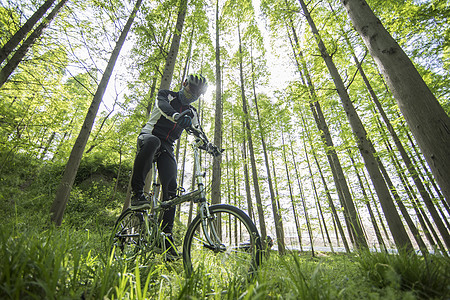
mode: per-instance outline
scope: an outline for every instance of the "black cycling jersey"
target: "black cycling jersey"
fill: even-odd
[[[174,115],[189,109],[192,111],[191,117],[192,119],[192,127],[200,130],[197,111],[192,105],[183,105],[179,98],[179,92],[176,92],[168,90],[160,90],[157,95],[156,104],[150,116],[149,120],[142,129],[141,133],[149,133],[159,138],[172,144],[176,140],[181,136],[183,130],[182,126],[178,126],[174,119]]]

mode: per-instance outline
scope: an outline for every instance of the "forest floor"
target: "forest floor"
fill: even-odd
[[[51,226],[39,229],[30,224],[16,223],[9,220],[0,226],[0,299],[450,299],[450,259],[440,256],[422,256],[406,254],[373,253],[369,252],[345,254],[318,252],[313,256],[311,252],[290,251],[284,256],[273,250],[266,258],[256,277],[251,281],[235,278],[225,281],[210,275],[199,272],[189,278],[185,276],[182,260],[167,264],[157,257],[147,265],[131,262],[116,261],[109,257],[109,229],[104,228],[76,230],[67,225],[57,228]]]
[[[382,252],[335,253],[320,251],[290,251],[284,256],[273,250],[265,259],[257,275],[250,281],[239,278],[224,281],[209,274],[197,272],[189,278],[185,275],[182,260],[166,264],[158,257],[146,265],[113,260],[109,255],[111,230],[122,206],[123,192],[114,196],[111,182],[103,179],[85,185],[81,179],[75,182],[61,227],[54,227],[49,221],[49,210],[60,170],[56,168],[35,172],[26,161],[20,160],[22,168],[14,168],[2,174],[0,188],[0,208],[2,215],[0,226],[0,299],[314,299],[450,299],[450,258],[437,255],[394,254]],[[178,243],[183,242],[180,236]]]

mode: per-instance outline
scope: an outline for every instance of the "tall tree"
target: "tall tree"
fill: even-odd
[[[269,186],[269,191],[271,199],[272,208],[274,221],[275,223],[275,228],[277,239],[278,250],[280,254],[285,254],[286,248],[285,250],[284,232],[281,214],[278,207],[273,185],[272,179],[272,175],[270,171],[269,161],[264,133],[264,128],[263,128],[260,114],[258,104],[258,100],[256,92],[255,72],[255,68],[254,63],[253,56],[251,53],[251,68],[252,80],[251,82],[252,86],[254,103],[258,124],[260,135],[260,139],[263,150],[265,166],[266,166],[267,181]],[[240,31],[239,33],[239,41],[240,39]],[[241,43],[240,48],[241,50]],[[242,50],[241,53],[242,56]]]
[[[343,209],[345,219],[350,236],[356,247],[367,247],[367,242],[365,238],[356,213],[356,209],[348,187],[347,181],[342,169],[340,161],[337,155],[329,129],[321,108],[311,76],[296,32],[292,18],[288,15],[286,24],[294,55],[295,60],[300,74],[300,78],[303,84],[308,89],[310,100],[310,107],[318,128],[321,133],[321,137],[326,147],[327,157],[330,165],[340,201]],[[344,245],[348,247],[346,240],[344,240]],[[288,6],[287,0],[284,2]]]
[[[55,17],[64,5],[68,0],[61,0],[54,8],[50,13],[32,33],[28,37],[14,54],[5,66],[1,69],[0,74],[0,88],[7,81],[9,77],[14,71],[25,56],[31,47],[35,42],[41,35],[43,31],[50,23]]]
[[[181,40],[181,36],[185,19],[187,7],[187,0],[180,0],[180,5],[176,23],[175,28],[172,39],[171,46],[167,55],[160,86],[160,90],[169,89],[172,79],[176,61]]]
[[[450,118],[439,103],[422,78],[412,62],[403,50],[375,15],[365,0],[341,0],[353,24],[360,35],[379,68],[392,92],[403,115],[438,183],[446,200],[450,205]]]
[[[282,156],[285,167],[287,184],[288,184],[290,199],[294,220],[296,227],[297,235],[300,248],[300,251],[303,251],[302,247],[301,232],[300,224],[298,218],[297,210],[294,202],[294,193],[291,181],[286,152],[286,143],[285,143],[283,130],[281,130],[282,144]],[[294,163],[295,164],[294,156],[292,156]],[[292,141],[290,142],[291,146],[291,150],[292,148]]]
[[[0,64],[7,58],[32,29],[47,11],[53,4],[56,0],[46,0],[33,14],[7,42],[3,46],[0,50]]]
[[[422,198],[434,220],[436,225],[447,244],[447,247],[449,247],[450,236],[448,231],[440,218],[436,209],[419,176],[417,171],[398,136],[394,129],[375,92],[363,68],[362,64],[357,57],[347,33],[341,27],[341,33],[349,47],[352,56],[355,62],[358,71],[371,98],[383,120],[406,166]],[[383,129],[379,127],[379,131],[383,133]],[[397,200],[400,208],[402,204]],[[418,234],[414,234],[415,238]],[[423,244],[420,248],[424,248]],[[409,218],[405,217],[406,221]],[[420,241],[417,242],[420,246]],[[416,238],[420,239],[420,236]]]
[[[57,226],[61,225],[64,213],[69,197],[72,186],[87,142],[101,102],[119,54],[139,8],[143,0],[137,0],[133,9],[122,31],[109,60],[106,68],[98,87],[86,116],[85,120],[76,141],[73,147],[62,178],[57,190],[51,209],[51,219]]]
[[[260,189],[258,171],[256,161],[251,129],[250,124],[250,114],[248,110],[248,106],[247,101],[245,94],[244,81],[242,70],[242,66],[240,66],[240,76],[241,80],[240,85],[244,117],[244,129],[245,135],[248,141],[248,145],[249,149],[250,159],[252,174],[254,189],[256,199],[256,203],[260,226],[261,236],[265,239],[267,234],[263,207]],[[239,63],[242,64],[242,62]]]
[[[364,160],[366,168],[370,176],[378,196],[387,220],[397,248],[401,249],[412,250],[413,247],[391,197],[390,192],[384,180],[374,155],[373,146],[367,136],[366,130],[357,114],[346,88],[333,60],[324,43],[304,1],[299,0],[302,9],[316,41],[321,55],[329,71],[335,85],[353,132],[355,134],[359,150]]]
[[[216,0],[216,9],[215,18],[216,22],[215,35],[216,39],[215,56],[215,60],[216,64],[215,68],[216,80],[216,91],[215,108],[214,131],[214,144],[220,149],[222,146],[222,121],[223,117],[222,96],[221,62],[220,55],[220,33],[219,4],[219,0]],[[212,204],[221,203],[221,158],[219,155],[213,162],[212,184],[211,191]]]

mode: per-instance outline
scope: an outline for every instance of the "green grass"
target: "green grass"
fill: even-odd
[[[68,228],[50,228],[38,231],[32,229],[23,231],[16,230],[14,224],[1,224],[0,243],[0,299],[108,299],[308,299],[447,299],[449,295],[449,262],[447,258],[432,256],[426,258],[410,255],[394,255],[365,253],[361,255],[323,255],[319,258],[313,258],[306,253],[291,253],[281,257],[274,253],[267,259],[255,278],[247,283],[235,278],[226,283],[220,283],[214,278],[214,274],[205,274],[200,268],[190,278],[186,278],[181,261],[165,265],[158,257],[146,266],[113,260],[108,254],[108,247],[105,241],[106,233],[82,231]]]
[[[158,255],[147,265],[113,260],[109,255],[109,236],[116,217],[120,212],[124,190],[111,201],[113,181],[106,178],[74,186],[62,226],[56,229],[50,222],[48,212],[54,192],[58,167],[39,168],[34,164],[28,164],[29,170],[24,162],[20,174],[12,169],[2,174],[2,184],[0,188],[0,208],[4,214],[0,226],[0,299],[311,299],[450,299],[450,259],[432,255],[425,257],[402,253],[398,255],[365,252],[350,254],[332,254],[320,253],[313,258],[309,253],[290,253],[281,257],[272,252],[254,278],[248,282],[235,277],[227,282],[222,282],[213,274],[207,274],[200,268],[189,278],[185,276],[182,262],[164,263]],[[178,243],[183,238],[177,232]]]

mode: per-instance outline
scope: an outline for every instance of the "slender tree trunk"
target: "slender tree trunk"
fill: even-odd
[[[330,133],[315,92],[315,89],[308,71],[303,55],[301,51],[297,55],[295,49],[300,47],[297,35],[291,20],[290,25],[295,44],[292,45],[299,70],[305,76],[301,76],[301,79],[304,84],[308,86],[312,103],[310,107],[312,111],[323,141],[326,146],[326,150],[327,156],[336,186],[343,211],[346,224],[352,241],[355,242],[357,248],[363,247],[367,248],[367,242],[364,238],[363,232],[357,220],[356,210],[348,188],[348,185],[333,143]],[[306,78],[306,84],[304,77]]]
[[[237,165],[235,164],[236,160],[235,146],[234,133],[234,129],[233,120],[231,120],[231,148],[232,154],[233,180],[233,188],[232,186],[235,203],[240,199],[240,193],[241,189],[238,183],[238,176],[236,173]],[[237,207],[241,207],[242,204],[239,200],[239,206]],[[231,188],[229,188],[229,193],[231,192]],[[227,165],[231,164],[228,161]],[[252,218],[251,214],[250,216],[249,214],[250,218]],[[250,204],[251,206],[251,202],[250,200]]]
[[[155,104],[154,98],[156,87],[157,81],[159,74],[159,67],[156,67],[156,70],[154,75],[152,79],[152,83],[150,89],[149,101],[147,106],[146,107],[147,116],[149,116],[153,108],[154,102]]]
[[[450,214],[450,207],[448,203],[446,202],[444,197],[436,184],[434,179],[431,173],[422,158],[422,156],[420,152],[417,148],[409,132],[406,132],[406,135],[412,148],[414,151],[418,160],[414,159],[414,156],[411,156],[412,162],[413,164],[419,166],[419,162],[420,164],[428,179],[428,180],[425,179],[425,175],[423,174],[422,173],[420,168],[418,167],[417,171],[422,178],[423,178],[422,182],[430,182],[439,199],[440,199],[442,203],[446,208],[448,214]],[[429,193],[432,194],[429,187],[428,186]]]
[[[306,145],[305,147],[305,155],[307,162],[308,167],[310,174],[316,200],[318,212],[319,223],[320,225],[320,217],[322,220],[323,226],[323,230],[324,230],[332,252],[334,252],[333,247],[331,240],[325,220],[322,208],[320,203],[320,199],[317,191],[315,183],[313,179],[313,175],[311,166],[308,155],[306,152]],[[302,114],[301,118],[305,129],[306,139],[307,139],[312,151],[312,155],[314,159],[317,166],[319,172],[323,178],[322,172],[319,164],[317,159],[317,155],[314,147],[312,139],[308,130],[307,124],[306,124],[304,116]],[[324,246],[326,244],[324,236]],[[326,193],[327,192],[327,188],[325,184]],[[322,181],[325,183],[325,180]],[[303,142],[306,143],[306,141]],[[323,236],[323,231],[322,234]]]
[[[220,149],[222,146],[222,123],[223,115],[222,98],[221,73],[220,48],[219,37],[220,39],[219,30],[219,2],[220,1],[216,0],[216,47],[215,51],[216,69],[216,93],[215,108],[214,131],[214,144]],[[221,156],[220,156],[213,160],[212,174],[211,193],[212,204],[216,204],[221,202]]]
[[[273,215],[274,219],[276,232],[278,249],[279,253],[283,255],[286,251],[285,247],[283,227],[282,220],[277,204],[273,186],[272,182],[272,178],[270,170],[269,161],[266,145],[263,132],[262,124],[259,111],[254,77],[253,62],[253,57],[251,58],[252,72],[252,83],[254,100],[259,128],[260,134],[260,138],[263,150],[265,164],[266,168],[267,180],[269,186],[269,190],[271,199]],[[242,58],[241,44],[239,44],[240,53]],[[242,59],[241,62],[241,76],[243,76],[242,69]],[[239,42],[240,40],[240,32],[239,34]]]
[[[405,149],[389,120],[380,103],[377,96],[373,90],[371,85],[358,59],[354,53],[352,53],[354,59],[359,72],[371,96],[371,98],[376,106],[389,132],[392,137],[397,148],[402,158],[405,163],[410,174],[420,194],[432,217],[448,248],[450,248],[450,236],[437,211],[433,203],[422,182],[419,177],[415,167],[412,163],[410,158]],[[347,38],[347,43],[350,44],[350,43]]]
[[[9,77],[17,67],[21,61],[22,61],[26,54],[35,42],[37,38],[41,36],[43,31],[50,23],[68,0],[61,0],[41,23],[29,36],[23,43],[11,58],[5,66],[1,69],[0,74],[0,87],[2,87]]]
[[[0,50],[0,64],[7,58],[32,29],[43,16],[47,11],[53,4],[56,0],[46,0],[26,22],[3,46]]]
[[[248,164],[246,140],[244,138],[242,145],[242,154],[243,160],[244,176],[245,186],[247,202],[248,212],[249,215],[252,220],[256,220],[254,218],[252,201],[251,197],[250,184],[248,166]],[[243,132],[245,132],[245,128],[243,125]]]
[[[298,240],[299,242],[299,246],[302,252],[301,230],[300,225],[298,219],[297,212],[295,206],[294,196],[290,175],[287,158],[286,153],[286,148],[285,150],[286,145],[284,141],[284,137],[283,130],[281,130],[282,138],[282,154],[285,167],[287,183],[288,183],[289,192],[292,209],[293,214],[297,233]]]
[[[407,55],[384,27],[368,5],[365,0],[341,0],[353,24],[366,45],[384,77],[396,100],[401,111],[407,122],[410,129],[417,141],[448,204],[450,203],[450,118],[432,93]]]
[[[337,229],[339,232],[343,241],[344,246],[346,250],[346,252],[350,253],[350,249],[348,243],[346,239],[345,234],[338,216],[335,206],[331,197],[329,189],[322,171],[316,156],[314,155],[315,162],[318,168],[321,178],[326,194],[329,205],[331,209],[333,218],[334,218]],[[336,237],[339,247],[339,241],[337,233],[336,232]]]
[[[122,163],[122,144],[120,144],[119,147],[119,164],[117,173],[116,180],[114,187],[113,193],[110,200],[111,202],[114,201],[116,193],[117,193],[118,185],[119,185],[119,181],[121,173]]]
[[[99,143],[96,143],[105,124],[108,119],[114,111],[114,107],[116,103],[117,102],[115,102],[112,108],[109,112],[103,119],[98,127],[97,133],[94,136],[91,140],[91,146],[84,152],[87,154],[93,150],[98,144]],[[117,101],[117,98],[116,99]]]
[[[275,206],[277,216],[277,220],[275,221],[276,229],[282,241],[280,243],[278,240],[278,235],[277,238],[277,245],[279,253],[280,254],[286,254],[286,247],[285,230],[283,226],[282,217],[280,212],[282,208],[281,206],[280,199],[278,192],[278,184],[275,165],[275,160],[273,156],[273,151],[270,152],[271,156],[270,155],[272,171],[273,176],[271,176],[271,179],[273,179],[275,203],[271,205],[273,210]],[[275,213],[274,216],[275,218]]]
[[[357,114],[348,94],[344,84],[336,67],[324,44],[303,0],[299,0],[303,11],[314,35],[319,49],[333,80],[345,111],[348,117],[353,132],[357,139],[358,148],[364,160],[366,168],[370,176],[380,201],[391,231],[394,237],[395,242],[398,249],[413,250],[413,247],[391,197],[388,187],[384,181],[372,149],[372,145],[368,138],[363,125]]]
[[[191,223],[192,222],[194,206],[192,201],[191,200],[189,205],[188,220],[187,225],[188,227]],[[196,166],[197,165],[193,164],[193,174],[191,184],[191,190],[195,190],[196,178],[195,174],[197,173]]]
[[[41,153],[40,158],[41,160],[44,159],[53,141],[56,134],[56,133],[57,132],[53,131],[48,140],[42,152]]]
[[[187,7],[187,0],[180,0],[180,7],[179,12],[177,18],[175,29],[173,35],[170,49],[167,56],[163,74],[161,79],[160,90],[165,90],[170,89],[170,85],[172,80],[174,69],[176,61],[181,40],[181,37],[185,19]]]
[[[110,77],[118,57],[118,56],[133,22],[136,14],[143,0],[137,0],[133,10],[127,22],[124,27],[120,36],[112,53],[107,66],[101,80],[88,111],[83,125],[78,136],[71,153],[61,181],[57,190],[55,198],[51,208],[51,220],[58,226],[60,226],[62,222],[64,212],[69,198],[70,193],[83,153],[91,131],[97,113]]]
[[[416,215],[427,239],[432,247],[435,248],[435,243],[422,216],[422,214],[418,207],[416,200],[416,195],[413,189],[407,180],[406,175],[402,172],[402,168],[397,158],[395,157],[393,149],[389,142],[385,140],[385,145],[388,150],[389,155],[397,171],[398,176],[401,182],[416,213]]]
[[[240,62],[241,96],[242,100],[243,109],[244,117],[245,117],[244,124],[245,124],[244,131],[247,137],[250,155],[250,159],[252,171],[253,184],[254,186],[256,201],[258,214],[262,239],[265,241],[267,234],[264,214],[259,184],[258,174],[257,170],[252,137],[250,123],[249,124],[250,115],[248,111],[248,107],[246,98],[245,94],[243,73],[242,68],[242,62]]]
[[[386,249],[386,246],[383,240],[381,233],[377,224],[376,221],[375,217],[371,208],[370,202],[365,188],[361,177],[358,170],[356,163],[350,150],[351,149],[347,149],[347,152],[349,156],[356,174],[364,199],[367,209],[368,209],[372,224],[379,244],[382,249]]]
[[[304,212],[305,220],[307,227],[310,242],[312,254],[313,258],[315,255],[314,251],[313,236],[312,229],[311,227],[309,215],[308,213],[303,190],[303,185],[300,172],[297,167],[296,160],[295,162],[295,157],[292,146],[291,148],[294,166],[299,192],[300,197]]]
[[[363,183],[366,187],[368,192],[369,198],[373,203],[373,207],[374,207],[380,223],[381,227],[386,238],[389,243],[389,246],[393,244],[391,240],[388,232],[382,217],[382,215],[380,211],[376,202],[375,197],[368,180],[364,172],[362,172]]]
[[[400,163],[394,154],[394,150],[387,139],[385,134],[382,128],[379,120],[377,120],[378,125],[384,137],[384,142],[387,149],[390,157],[393,163],[397,170],[398,175],[415,211],[421,225],[424,231],[425,235],[429,241],[431,246],[435,249],[436,244],[430,234],[429,227],[432,231],[441,250],[445,249],[444,245],[441,243],[440,239],[435,232],[434,229],[424,211],[422,208],[419,209],[418,201],[414,191],[407,180],[405,174],[401,172],[402,166],[401,168]],[[424,251],[426,252],[426,248]]]
[[[188,146],[187,135],[185,135],[182,159],[181,171],[180,171],[178,187],[183,187],[184,183],[184,179],[186,167],[186,155]],[[180,220],[181,214],[181,205],[180,203],[177,207],[176,212],[176,219],[179,220]],[[177,155],[178,153],[180,151],[177,151]],[[181,139],[178,140],[181,141]],[[177,160],[178,162],[178,157]]]

